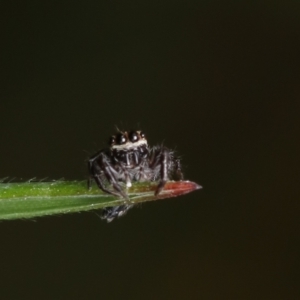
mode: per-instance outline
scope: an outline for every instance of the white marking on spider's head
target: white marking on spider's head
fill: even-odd
[[[127,143],[120,145],[112,145],[112,147],[110,148],[118,150],[131,149],[136,148],[140,146],[146,145],[147,147],[147,140],[140,140],[138,141],[133,143],[128,141]]]
[[[129,132],[125,131],[123,132],[119,132],[116,136],[112,136],[110,140],[110,143],[111,149],[120,150],[124,150],[135,149],[141,146],[147,146],[147,141],[145,135],[142,131],[131,131]]]

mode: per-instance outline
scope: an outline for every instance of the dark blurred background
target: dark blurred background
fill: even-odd
[[[145,204],[131,210],[127,216],[106,224],[94,212],[0,223],[1,299],[297,299],[299,295],[299,173],[296,166],[299,161],[299,107],[300,85],[299,66],[300,40],[299,1],[154,1],[90,1],[86,2],[64,1],[25,1],[17,4],[13,2],[1,3],[1,52],[0,125],[1,131],[0,176],[26,180],[33,177],[71,180],[87,178],[86,158],[103,147],[117,124],[120,129],[140,128],[146,132],[150,144],[162,143],[176,149],[182,157],[185,177],[202,185],[204,189],[182,197]]]

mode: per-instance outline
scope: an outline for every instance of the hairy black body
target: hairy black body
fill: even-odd
[[[112,136],[110,140],[110,147],[102,150],[98,152],[90,158],[88,163],[90,175],[95,181],[100,189],[110,194],[116,195],[128,200],[127,194],[123,184],[130,188],[132,182],[153,181],[158,183],[155,193],[156,196],[162,191],[165,185],[168,180],[177,179],[181,180],[183,176],[181,170],[180,160],[174,156],[174,152],[163,146],[157,146],[149,148],[144,132],[138,131],[132,131],[128,132],[119,132],[116,136]],[[129,204],[125,204],[117,207],[108,207],[102,210],[102,217],[110,221],[115,217],[124,214],[133,205]]]

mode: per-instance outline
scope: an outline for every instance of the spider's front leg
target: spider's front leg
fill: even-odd
[[[183,175],[181,166],[181,162],[179,158],[175,158],[174,161],[174,167],[175,173],[178,179],[181,181],[183,180]]]
[[[126,193],[125,193],[115,177],[116,172],[113,167],[109,162],[109,158],[104,152],[100,152],[93,157],[89,160],[89,171],[92,176],[100,189],[104,192],[127,199],[128,199],[128,197]],[[111,190],[107,188],[106,187],[104,183],[104,174],[108,181],[113,187],[115,191]]]

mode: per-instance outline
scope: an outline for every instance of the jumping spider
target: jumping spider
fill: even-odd
[[[168,180],[178,179],[182,180],[183,177],[179,158],[175,157],[173,151],[161,145],[149,148],[145,135],[142,131],[121,131],[110,138],[110,147],[101,150],[91,157],[88,162],[88,166],[90,174],[100,189],[105,192],[129,200],[127,194],[122,185],[126,184],[126,187],[130,187],[132,182],[152,181],[158,183],[154,195],[158,195],[163,189]],[[124,214],[127,210],[133,206],[132,204],[126,204],[116,207],[107,207],[102,210],[102,218],[111,221],[116,217]]]

